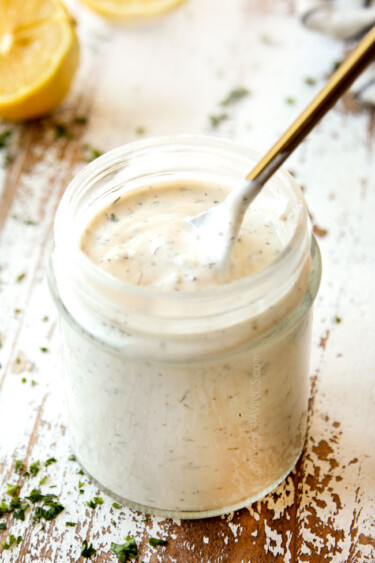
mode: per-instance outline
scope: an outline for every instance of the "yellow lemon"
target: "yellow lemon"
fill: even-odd
[[[74,27],[74,21],[59,0],[0,0],[0,118],[15,121],[31,119],[48,113],[56,108],[66,96],[79,61],[79,46]]]
[[[95,11],[105,16],[112,18],[129,18],[143,16],[147,16],[157,14],[165,10],[169,9],[183,1],[184,0],[81,0]]]

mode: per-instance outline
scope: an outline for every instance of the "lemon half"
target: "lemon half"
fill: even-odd
[[[79,61],[79,46],[74,27],[74,21],[59,0],[0,0],[0,118],[16,121],[31,119],[48,113],[56,108],[66,96]]]
[[[95,11],[107,17],[116,19],[119,18],[129,18],[155,15],[171,8],[185,0],[81,0]]]

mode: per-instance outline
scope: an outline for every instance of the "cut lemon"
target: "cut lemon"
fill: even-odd
[[[56,108],[66,96],[79,61],[79,46],[72,18],[59,0],[0,0],[0,118],[16,121],[31,119],[48,113]]]
[[[128,18],[153,15],[170,9],[184,0],[81,0],[95,11],[107,17],[114,18]]]

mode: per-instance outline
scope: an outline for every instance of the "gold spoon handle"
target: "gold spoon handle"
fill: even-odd
[[[340,66],[325,86],[297,118],[288,129],[251,171],[245,179],[254,181],[262,172],[262,185],[288,157],[310,131],[354,81],[369,63],[375,58],[375,25],[363,39],[356,48]]]

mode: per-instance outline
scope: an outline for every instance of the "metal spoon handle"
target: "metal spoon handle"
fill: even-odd
[[[245,180],[255,180],[261,175],[259,184],[263,185],[281,165],[311,130],[355,80],[368,64],[375,58],[375,25],[363,39],[355,49],[340,66],[324,87],[262,159],[257,164],[247,176]],[[255,196],[253,183],[249,182],[249,190],[252,196],[252,200]]]

